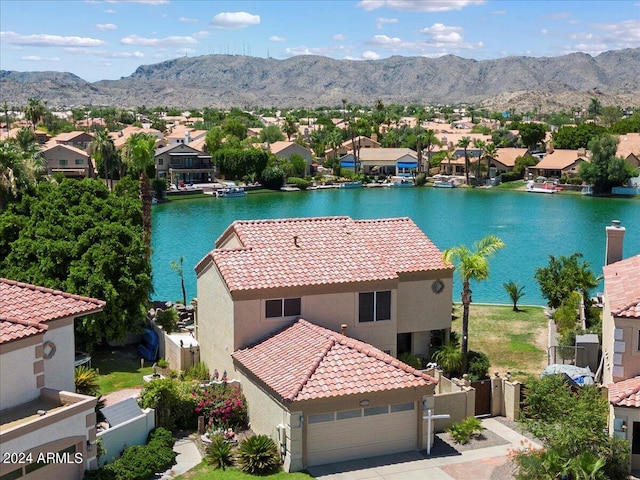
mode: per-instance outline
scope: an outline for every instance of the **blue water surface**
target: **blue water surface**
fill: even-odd
[[[628,256],[640,254],[640,200],[631,198],[600,198],[577,195],[546,195],[521,192],[479,189],[391,188],[357,189],[337,189],[290,193],[278,192],[253,192],[242,198],[205,198],[171,201],[153,207],[152,255],[154,299],[175,301],[182,298],[179,276],[170,267],[170,261],[183,256],[188,301],[197,295],[194,267],[214,246],[214,242],[234,220],[346,215],[356,219],[396,217],[410,217],[441,250],[461,244],[471,244],[489,233],[499,236],[507,245],[491,259],[491,275],[489,280],[472,285],[474,302],[493,303],[510,303],[502,284],[512,279],[525,287],[522,304],[545,305],[534,277],[536,268],[546,266],[550,255],[568,255],[580,251],[598,276],[602,273],[605,247],[605,228],[613,219],[620,220],[626,229],[624,255]],[[459,301],[460,280],[455,277],[454,301]]]

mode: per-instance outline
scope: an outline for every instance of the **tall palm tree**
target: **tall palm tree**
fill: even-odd
[[[596,119],[602,108],[602,107],[601,103],[599,99],[594,97],[595,98],[591,98],[591,101],[589,106],[588,109],[589,114],[591,115],[593,119]]]
[[[490,169],[491,161],[498,158],[498,150],[496,145],[492,142],[488,142],[484,147],[481,154],[481,159],[485,159],[487,162],[487,179],[490,175]]]
[[[474,147],[480,151],[479,155],[478,156],[476,167],[476,185],[479,180],[480,178],[480,161],[482,157],[482,152],[486,146],[486,142],[480,139],[476,139],[472,142],[474,143]]]
[[[148,172],[152,170],[155,162],[155,137],[142,133],[135,133],[128,138],[125,145],[125,155],[124,159],[129,173],[136,177],[139,176],[140,184],[140,197],[142,202],[143,216],[143,230],[145,234],[145,240],[147,244],[147,255],[150,256],[151,228],[151,205],[152,199],[150,182]]]
[[[474,243],[472,251],[465,245],[461,245],[448,249],[443,252],[443,256],[444,260],[455,265],[455,269],[462,279],[462,286],[461,299],[463,306],[462,338],[461,347],[464,358],[463,373],[467,371],[468,342],[469,328],[469,310],[472,299],[472,292],[470,286],[470,281],[479,281],[487,279],[490,271],[488,259],[505,246],[502,240],[495,236],[490,234]]]
[[[44,104],[38,99],[34,98],[28,98],[28,104],[25,110],[25,114],[26,118],[32,123],[32,128],[35,132],[36,125],[42,118],[46,112],[46,108]]]
[[[469,175],[470,165],[468,152],[468,148],[471,143],[471,139],[468,137],[462,137],[458,142],[457,146],[464,149],[465,165],[465,170],[466,184],[469,185],[470,183]]]
[[[113,188],[113,170],[117,165],[118,153],[114,144],[113,140],[109,135],[108,131],[106,129],[98,132],[92,141],[90,147],[90,151],[93,156],[102,162],[104,170],[105,179],[105,183],[111,182],[108,185],[111,191]]]
[[[292,135],[298,133],[298,128],[296,124],[296,119],[290,115],[286,115],[284,121],[283,127],[283,131],[287,136],[287,141],[290,141]]]
[[[423,133],[422,145],[424,150],[426,150],[426,173],[429,177],[430,165],[430,159],[432,151],[435,146],[442,146],[442,143],[437,139],[434,129],[426,129]]]

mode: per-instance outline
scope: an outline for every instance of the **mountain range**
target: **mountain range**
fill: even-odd
[[[343,99],[352,104],[373,105],[379,99],[384,103],[436,105],[470,103],[493,109],[514,109],[547,111],[587,106],[591,98],[597,97],[604,106],[640,107],[640,48],[604,52],[594,57],[580,52],[556,57],[511,57],[480,61],[449,55],[437,58],[395,56],[385,59],[364,61],[340,60],[317,56],[297,56],[283,60],[235,55],[210,55],[180,58],[138,67],[132,75],[116,80],[106,80],[90,83],[71,73],[0,71],[0,102],[13,106],[26,105],[28,97],[39,98],[51,108],[90,105],[113,105],[126,108],[141,106],[164,106],[184,109],[206,107],[226,108],[233,107],[250,108],[255,106],[287,108],[329,106],[340,106]]]

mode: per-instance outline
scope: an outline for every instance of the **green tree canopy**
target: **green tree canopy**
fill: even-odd
[[[545,267],[540,267],[536,269],[535,277],[540,287],[542,295],[546,298],[550,307],[557,308],[562,304],[563,300],[569,297],[572,292],[577,291],[589,298],[588,291],[597,285],[597,279],[590,268],[590,263],[582,260],[583,256],[580,252],[576,252],[569,256],[562,256],[556,257],[549,254],[549,264]]]
[[[0,276],[72,293],[106,300],[106,306],[103,312],[81,319],[76,326],[78,344],[91,346],[107,338],[120,338],[128,331],[136,328],[144,316],[148,295],[152,288],[150,263],[147,258],[147,248],[143,239],[141,202],[137,197],[137,182],[129,179],[121,181],[112,195],[102,181],[87,179],[81,181],[66,179],[59,185],[41,182],[34,195],[25,195],[19,203],[13,204],[0,215]]]
[[[606,194],[611,193],[612,187],[621,185],[634,175],[634,169],[622,158],[616,157],[617,145],[618,142],[616,138],[610,135],[602,135],[591,140],[588,145],[591,152],[591,161],[580,164],[579,171],[581,177],[584,181],[593,185],[594,194]]]
[[[562,149],[572,149],[587,148],[590,141],[594,138],[606,133],[606,129],[605,128],[594,123],[583,123],[577,126],[573,126],[565,125],[561,127],[555,132],[553,134],[553,143],[555,148]]]
[[[274,143],[278,141],[283,141],[285,137],[282,130],[278,126],[274,125],[270,125],[265,127],[261,130],[259,138],[261,143],[262,142]]]
[[[520,137],[523,145],[531,149],[532,149],[543,141],[545,137],[547,128],[544,124],[532,122],[526,123],[520,123],[518,126]]]
[[[251,148],[247,150],[226,148],[215,152],[213,159],[220,172],[229,178],[240,179],[245,177],[254,175],[259,177],[267,165],[269,157],[269,153],[262,149]]]

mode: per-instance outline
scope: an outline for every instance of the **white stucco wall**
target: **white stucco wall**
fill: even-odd
[[[119,425],[97,433],[97,438],[101,439],[106,450],[106,454],[100,458],[99,466],[110,463],[120,456],[121,452],[127,447],[134,445],[145,445],[149,432],[155,428],[155,411],[152,409],[144,409],[143,414]]]
[[[43,342],[52,341],[56,346],[56,351],[52,358],[44,360],[45,374],[45,386],[54,389],[75,392],[74,371],[75,349],[73,319],[48,322],[49,328],[44,335]]]
[[[0,410],[4,410],[35,399],[39,396],[40,391],[36,383],[36,375],[34,375],[35,350],[36,348],[33,342],[24,342],[26,347],[3,353],[0,362],[0,377],[2,385],[0,392]],[[41,339],[42,335],[37,337]]]

